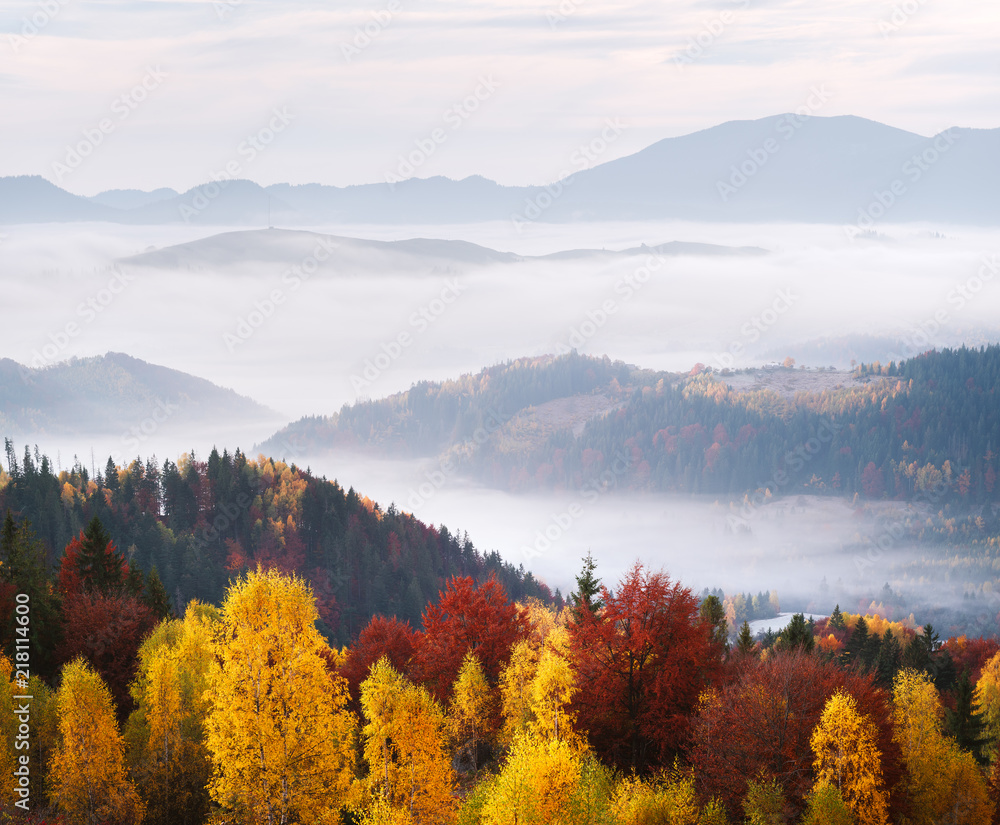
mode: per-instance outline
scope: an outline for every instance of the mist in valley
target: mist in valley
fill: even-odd
[[[491,224],[395,227],[327,227],[311,234],[272,230],[225,232],[225,228],[28,225],[8,227],[0,267],[7,291],[5,322],[8,356],[25,366],[44,367],[71,358],[118,352],[205,378],[267,406],[274,416],[252,422],[188,420],[182,399],[166,398],[170,415],[143,414],[121,432],[24,434],[63,469],[78,461],[99,473],[110,455],[119,463],[155,455],[160,463],[192,450],[203,459],[211,448],[250,451],[284,424],[307,415],[328,415],[362,398],[380,398],[423,380],[444,380],[516,357],[577,350],[655,369],[686,372],[699,362],[717,369],[755,366],[790,354],[803,366],[845,368],[853,336],[874,336],[886,359],[914,356],[927,348],[996,339],[1000,291],[993,276],[997,233],[963,227],[887,226],[871,237],[851,237],[844,227],[824,225],[742,225],[647,222],[632,224]],[[585,553],[592,551],[604,582],[611,585],[637,559],[690,585],[736,591],[777,590],[784,605],[821,612],[841,593],[856,600],[878,593],[913,549],[896,542],[872,564],[858,565],[859,548],[869,545],[885,527],[843,499],[798,497],[765,503],[740,514],[741,502],[625,493],[612,487],[599,493],[511,495],[442,473],[437,461],[385,461],[350,454],[302,455],[290,443],[284,457],[379,501],[467,535],[481,551],[494,551],[568,594]],[[624,250],[672,241],[713,244],[710,254],[583,254],[542,258],[565,250]],[[370,247],[347,238],[390,241],[432,237],[443,242]],[[845,338],[836,361],[807,343]],[[926,584],[903,581],[905,586],[927,597]],[[480,244],[485,250],[443,243],[452,240]],[[956,598],[952,588],[942,588],[941,598]]]

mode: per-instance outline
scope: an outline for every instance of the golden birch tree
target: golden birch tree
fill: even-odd
[[[815,756],[814,766],[817,786],[828,783],[837,789],[844,803],[862,825],[885,825],[888,821],[888,796],[882,779],[881,754],[876,744],[877,732],[873,723],[858,711],[856,700],[849,694],[838,691],[828,700],[811,738],[811,746]]]
[[[213,799],[243,821],[270,825],[311,824],[333,820],[345,802],[352,778],[355,721],[347,709],[346,683],[339,677],[332,677],[321,654],[328,648],[314,625],[318,616],[313,594],[301,578],[259,569],[232,585],[224,602],[215,651],[219,664],[214,667],[209,680],[212,703],[207,716],[207,746],[216,768],[210,789]]]
[[[126,775],[124,741],[118,729],[111,694],[101,678],[81,657],[63,667],[61,684],[56,696],[59,741],[52,760],[50,779],[52,799],[73,825],[97,825],[101,823],[139,823],[143,815],[143,807],[135,788]]]

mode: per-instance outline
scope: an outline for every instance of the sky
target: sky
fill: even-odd
[[[0,175],[39,174],[77,194],[92,195],[109,188],[191,188],[228,166],[260,184],[316,182],[341,186],[382,181],[399,170],[401,157],[422,146],[424,161],[407,174],[462,178],[476,173],[510,186],[554,181],[580,146],[588,146],[613,122],[622,127],[590,166],[632,153],[662,138],[685,134],[736,119],[753,119],[806,108],[815,116],[854,114],[929,136],[951,126],[995,128],[1000,107],[1000,55],[995,48],[996,5],[990,0],[673,0],[669,3],[615,0],[376,0],[331,4],[291,0],[0,0],[0,102],[4,116]]]

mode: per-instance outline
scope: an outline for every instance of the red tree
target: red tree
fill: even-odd
[[[62,597],[62,640],[56,652],[56,661],[66,663],[81,655],[97,670],[108,685],[115,700],[120,717],[124,719],[133,706],[127,687],[135,676],[137,648],[158,622],[156,612],[143,601],[141,576],[138,583],[131,581],[130,568],[96,517],[79,536],[71,540],[64,550],[60,565],[57,584]]]
[[[386,656],[393,667],[402,674],[409,674],[419,635],[408,624],[394,617],[388,618],[376,615],[368,623],[348,651],[347,657],[340,670],[341,674],[348,682],[352,699],[355,703],[359,702],[359,686],[367,677],[371,668],[382,656]]]
[[[877,498],[881,496],[885,489],[882,471],[873,462],[869,462],[864,469],[861,476],[861,482],[864,493],[871,498]]]
[[[517,608],[509,599],[501,584],[491,575],[489,579],[477,587],[471,577],[452,577],[436,604],[429,605],[423,615],[423,634],[419,637],[415,660],[415,675],[442,701],[446,699],[467,652],[474,650],[490,683],[496,686],[501,671],[508,661],[513,645],[528,634],[529,626],[526,610]]]
[[[722,688],[705,696],[692,726],[690,757],[700,789],[706,797],[718,796],[734,815],[738,815],[748,781],[762,775],[780,782],[791,807],[800,812],[814,780],[810,737],[829,698],[840,688],[853,695],[859,708],[878,728],[885,787],[895,787],[902,773],[899,750],[892,740],[891,714],[888,694],[874,686],[872,675],[844,671],[836,665],[799,650],[782,653],[773,651],[767,660],[747,659],[734,672],[734,678]],[[899,812],[898,799],[893,799],[893,812]]]
[[[114,698],[120,719],[126,718],[133,705],[128,689],[136,674],[138,647],[157,624],[157,619],[152,610],[135,597],[122,594],[112,595],[82,593],[69,596],[63,604],[63,638],[57,653],[58,662],[70,662],[79,655],[84,656],[105,680]]]
[[[597,616],[585,610],[571,629],[572,646],[580,690],[575,703],[582,729],[588,730],[591,743],[600,754],[619,765],[643,771],[650,762],[664,762],[682,744],[690,717],[702,689],[714,679],[721,669],[721,651],[711,640],[711,626],[699,618],[699,602],[691,592],[662,573],[649,573],[638,563],[626,575],[614,594],[602,587],[603,608]]]

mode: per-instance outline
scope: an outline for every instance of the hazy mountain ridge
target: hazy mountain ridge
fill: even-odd
[[[619,250],[597,249],[575,249],[539,256],[519,255],[460,240],[417,238],[389,241],[372,240],[329,235],[302,230],[271,229],[262,230],[238,230],[142,253],[121,259],[120,264],[160,269],[231,270],[238,273],[250,265],[301,265],[304,260],[312,258],[318,271],[336,271],[340,273],[387,272],[402,270],[438,271],[447,267],[483,266],[541,261],[605,261],[654,254],[664,256],[687,255],[707,255],[730,256],[767,254],[767,250],[757,247],[733,247],[711,244],[674,241]]]
[[[40,368],[25,367],[10,359],[0,359],[0,431],[9,436],[30,437],[41,435],[90,433],[116,433],[137,425],[151,417],[159,423],[166,421],[208,424],[223,419],[231,422],[274,421],[278,414],[250,399],[198,377],[143,361],[121,353],[108,353],[103,356],[77,358]]]
[[[1000,205],[992,195],[1000,186],[1000,170],[994,160],[1000,150],[1000,129],[952,128],[929,138],[855,116],[820,117],[783,114],[750,121],[732,121],[688,135],[663,139],[634,154],[570,174],[547,186],[504,186],[476,175],[458,181],[442,177],[414,178],[392,184],[382,182],[344,187],[316,184],[275,184],[264,188],[248,180],[212,181],[175,196],[162,189],[152,193],[101,193],[89,199],[72,195],[35,175],[0,179],[0,222],[100,220],[141,224],[182,223],[239,225],[357,223],[435,223],[498,220],[557,222],[581,220],[628,220],[662,218],[716,221],[782,220],[863,224],[866,218],[891,221],[936,221],[991,225],[1000,220]]]
[[[449,456],[462,472],[480,482],[511,491],[583,489],[605,473],[614,472],[617,484],[634,490],[739,496],[768,487],[772,494],[809,493],[919,500],[928,496],[968,506],[998,501],[996,435],[1000,429],[996,401],[1000,386],[1000,344],[987,347],[932,352],[896,365],[863,367],[853,372],[776,367],[734,373],[693,370],[688,377],[638,370],[624,364],[577,355],[513,362],[447,383],[420,383],[408,392],[344,408],[333,417],[301,419],[261,445],[265,450],[292,443],[308,454],[335,449],[363,449],[394,457],[440,454]],[[575,397],[577,415],[537,415],[547,402]],[[506,385],[490,387],[494,376],[508,378]],[[579,400],[591,395],[589,406]]]

